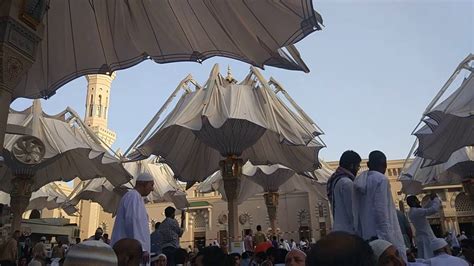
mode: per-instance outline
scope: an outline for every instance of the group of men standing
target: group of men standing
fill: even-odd
[[[407,245],[413,244],[404,239],[391,193],[389,179],[385,175],[387,164],[386,156],[381,151],[374,151],[369,154],[368,170],[358,174],[362,160],[356,152],[350,150],[343,153],[340,159],[339,166],[328,181],[327,188],[328,198],[332,208],[334,220],[333,230],[346,232],[357,235],[366,240],[380,239],[389,242],[397,249],[401,259],[407,262]],[[418,250],[418,258],[426,260],[432,258],[440,249],[440,239],[436,238],[428,222],[426,217],[435,214],[441,207],[441,201],[435,194],[431,194],[431,201],[423,208],[415,195],[407,196],[407,203],[410,207],[408,215],[416,232],[415,243]]]
[[[387,162],[386,157],[381,151],[374,151],[369,154],[369,160],[367,164],[369,170],[363,172],[357,177],[362,159],[355,151],[345,151],[340,158],[339,166],[329,180],[327,185],[328,195],[331,204],[334,217],[334,225],[333,227],[335,231],[343,231],[358,235],[367,240],[374,238],[382,239],[390,242],[398,249],[401,255],[405,258],[406,249],[399,224],[395,207],[391,194],[389,181],[385,174],[387,167]]]

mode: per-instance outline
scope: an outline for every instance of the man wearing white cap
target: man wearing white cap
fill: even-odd
[[[448,244],[444,239],[440,238],[434,238],[431,242],[431,247],[435,256],[427,261],[431,266],[468,266],[469,264],[461,258],[455,257],[451,255],[451,251]]]
[[[396,247],[389,242],[385,240],[381,239],[377,239],[372,241],[369,243],[374,253],[375,260],[377,266],[407,266],[399,251]]]
[[[150,233],[148,223],[148,215],[146,211],[143,197],[146,196],[154,190],[154,177],[147,173],[141,173],[136,179],[136,183],[134,189],[129,190],[122,198],[119,204],[112,234],[111,243],[112,246],[121,239],[130,238],[138,240],[142,246],[143,252],[143,263],[148,263],[149,261],[151,245],[150,244]]]

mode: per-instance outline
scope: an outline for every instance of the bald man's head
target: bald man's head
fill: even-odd
[[[115,253],[116,253],[118,260],[118,266],[138,266],[142,259],[142,247],[139,241],[132,239],[120,239],[113,247]]]

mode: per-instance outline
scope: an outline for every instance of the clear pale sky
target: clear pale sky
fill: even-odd
[[[326,132],[322,137],[328,146],[320,152],[324,160],[337,160],[344,150],[353,149],[366,159],[370,150],[379,149],[385,152],[390,160],[405,158],[414,140],[410,134],[427,105],[451,74],[462,59],[474,51],[474,0],[429,0],[417,1],[413,0],[399,1],[376,0],[370,1],[326,0],[314,2],[315,9],[322,14],[325,26],[322,31],[313,33],[297,44],[303,58],[312,71],[308,74],[272,68],[267,68],[263,73],[266,78],[274,77],[283,84],[295,100],[318,124]],[[190,72],[201,83],[205,82],[213,64],[220,63],[222,74],[230,64],[235,78],[240,80],[248,73],[249,65],[233,60],[218,57],[202,63],[177,63],[161,65],[148,61],[129,69],[118,72],[112,87],[108,126],[119,134],[114,148],[126,149],[182,79]],[[60,112],[68,105],[83,115],[85,108],[86,78],[79,78],[60,89],[54,97],[42,103],[46,112],[52,114]],[[23,109],[31,104],[31,100],[19,99],[12,104],[13,109]]]

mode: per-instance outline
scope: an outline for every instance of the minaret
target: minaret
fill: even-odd
[[[85,124],[91,128],[94,133],[110,147],[114,142],[116,138],[116,134],[112,130],[108,129],[108,123],[107,123],[109,107],[111,84],[116,75],[114,71],[111,76],[99,74],[95,75],[87,75],[86,78],[88,82],[86,101],[86,105]]]
[[[86,111],[84,119],[85,124],[108,146],[111,147],[116,139],[116,133],[109,129],[108,128],[108,116],[110,97],[111,85],[116,75],[114,72],[111,76],[99,74],[95,75],[87,75],[86,78],[88,83],[87,87],[86,106]],[[96,228],[100,226],[102,209],[99,204],[89,201],[83,200],[78,205],[80,212],[79,224],[80,228],[80,237],[83,239],[94,235]],[[75,186],[79,185],[79,180],[76,179]]]

